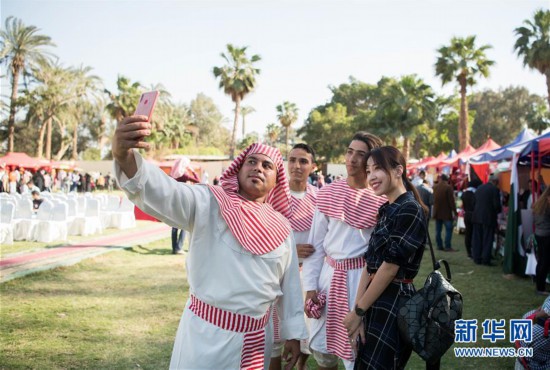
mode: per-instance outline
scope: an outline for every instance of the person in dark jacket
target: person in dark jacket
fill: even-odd
[[[481,180],[475,179],[468,183],[468,186],[462,194],[461,198],[463,204],[465,229],[465,245],[468,257],[472,259],[472,252],[471,248],[472,244],[473,228],[472,218],[475,205],[475,192],[481,184]]]
[[[451,242],[453,230],[453,220],[457,214],[456,206],[453,188],[449,183],[449,179],[447,175],[443,174],[439,177],[439,182],[434,187],[434,196],[433,217],[436,221],[436,240],[437,248],[440,250],[455,252],[456,250],[451,247]],[[443,224],[445,227],[445,244],[443,248],[442,231]]]
[[[497,216],[502,210],[500,198],[500,191],[497,186],[498,184],[498,177],[492,174],[488,183],[480,186],[475,193],[475,204],[472,216],[473,228],[472,251],[472,255],[475,263],[491,266],[491,255],[497,223]]]
[[[37,171],[36,172],[32,177],[32,180],[35,186],[36,186],[41,190],[39,191],[44,191],[44,178],[43,174],[44,170],[41,170],[41,169]]]
[[[432,211],[432,207],[434,203],[433,189],[429,186],[429,183],[425,178],[420,185],[416,186],[417,191],[418,191],[420,198],[426,207],[428,207],[428,222],[431,217]]]

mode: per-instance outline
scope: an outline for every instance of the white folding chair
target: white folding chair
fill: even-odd
[[[13,244],[13,220],[15,212],[15,207],[13,203],[10,202],[0,203],[0,245],[5,244]]]
[[[18,200],[17,207],[15,212],[14,225],[14,240],[32,240],[33,230],[38,221],[34,218],[33,209],[33,205],[32,201],[28,198]]]
[[[117,211],[113,211],[111,215],[110,227],[121,229],[125,229],[132,228],[136,226],[136,222],[134,210],[134,204],[126,197],[122,197],[119,209]]]
[[[69,232],[70,235],[82,235],[84,236],[93,234],[102,233],[103,229],[100,219],[100,204],[98,200],[93,198],[88,198],[86,206],[86,211],[84,215],[76,217]]]
[[[67,229],[68,207],[66,203],[62,202],[55,204],[53,202],[49,202],[48,206],[52,208],[42,210],[42,208],[46,202],[45,200],[39,209],[38,216],[39,221],[35,227],[33,240],[40,242],[51,242],[57,240],[67,240],[67,236],[68,234]]]

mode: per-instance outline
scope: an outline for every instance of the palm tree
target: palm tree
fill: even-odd
[[[219,87],[223,89],[225,94],[229,95],[235,104],[234,117],[234,121],[230,145],[230,158],[234,159],[236,133],[239,114],[240,114],[240,105],[245,96],[253,91],[256,86],[256,76],[260,73],[260,69],[254,68],[253,64],[262,58],[258,55],[254,55],[249,59],[246,54],[247,47],[239,48],[227,43],[227,50],[228,54],[221,53],[222,58],[228,63],[222,67],[213,67],[213,73],[216,78],[220,77]]]
[[[469,36],[465,38],[453,37],[449,46],[444,46],[438,49],[439,56],[435,65],[436,75],[440,77],[443,85],[456,80],[460,86],[461,104],[459,118],[459,138],[460,150],[463,150],[470,142],[470,136],[468,122],[467,87],[468,85],[472,86],[476,84],[476,79],[478,76],[489,77],[489,69],[495,62],[488,59],[484,52],[492,47],[489,45],[483,45],[477,48],[475,44],[475,36]]]
[[[387,135],[395,138],[398,133],[403,137],[403,146],[402,151],[406,160],[408,160],[410,148],[410,137],[418,126],[435,120],[436,116],[436,112],[435,95],[432,88],[414,75],[403,76],[399,81],[392,80],[384,91],[376,113],[376,120],[381,123],[381,127],[386,126],[389,131],[393,131],[393,133]]]
[[[524,21],[525,26],[520,27],[515,29],[515,32],[518,37],[514,46],[518,56],[523,57],[523,65],[537,70],[546,76],[546,80],[548,96],[547,99],[550,108],[550,10],[544,10],[540,9],[534,15],[534,21],[528,20]]]
[[[51,159],[52,132],[54,123],[62,125],[64,120],[61,118],[65,112],[69,103],[75,98],[75,94],[70,88],[74,77],[71,70],[63,67],[57,63],[53,64],[45,62],[41,64],[39,68],[33,68],[33,74],[37,82],[33,91],[25,91],[22,101],[29,107],[29,118],[39,126],[39,132],[37,154],[38,158],[43,156],[44,140],[44,136],[46,136],[46,142],[45,155],[47,159]]]
[[[40,30],[34,26],[25,26],[20,20],[11,16],[6,19],[4,29],[0,30],[0,62],[5,63],[9,65],[9,73],[11,77],[11,90],[10,105],[8,121],[8,152],[14,151],[14,143],[15,121],[16,105],[19,81],[19,77],[21,73],[26,74],[29,67],[48,60],[54,56],[48,51],[43,49],[43,47],[50,46],[55,46],[51,41],[51,37],[38,34]]]
[[[106,89],[104,91],[110,99],[110,103],[106,107],[112,118],[118,122],[122,121],[125,117],[132,115],[136,108],[142,91],[143,90],[142,85],[138,82],[131,83],[130,79],[123,76],[118,76],[117,83],[118,95]]]
[[[288,137],[289,129],[292,124],[297,121],[298,117],[298,109],[296,104],[285,101],[282,105],[278,105],[276,108],[278,113],[277,117],[282,126],[285,128],[285,137],[286,157],[288,157]]]
[[[245,118],[247,115],[255,112],[255,110],[253,107],[249,106],[243,106],[241,107],[242,123],[242,133],[243,141],[246,136],[246,131]]]
[[[78,129],[84,117],[92,116],[95,105],[90,102],[99,96],[101,80],[98,76],[89,74],[93,68],[81,66],[78,68],[73,69],[73,90],[75,99],[74,99],[71,110],[75,117],[74,121],[76,124],[72,127],[73,131],[72,146],[72,153],[71,157],[74,161],[78,159]],[[88,126],[87,123],[81,126]]]
[[[275,147],[275,144],[280,134],[280,127],[274,123],[271,123],[267,125],[266,130],[266,135],[270,145]]]

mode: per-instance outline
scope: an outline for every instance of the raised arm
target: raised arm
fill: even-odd
[[[137,168],[133,149],[149,149],[150,145],[143,140],[151,134],[151,123],[147,122],[147,116],[133,116],[125,118],[117,124],[112,144],[113,157],[127,177],[132,179],[137,171]]]

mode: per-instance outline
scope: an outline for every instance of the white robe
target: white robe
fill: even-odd
[[[314,246],[315,252],[303,261],[302,272],[303,291],[315,290],[319,292],[323,291],[327,293],[327,303],[330,293],[330,285],[334,269],[323,261],[327,255],[336,260],[360,257],[366,252],[369,239],[373,228],[357,229],[339,220],[325,215],[316,209],[311,230],[309,236],[309,243]],[[310,347],[314,350],[324,353],[329,353],[326,347],[326,305],[319,319],[310,319]],[[347,277],[349,310],[353,309],[362,269],[348,271]],[[353,362],[344,360],[346,368],[353,368]]]
[[[184,229],[190,233],[190,247],[186,262],[189,293],[206,303],[224,310],[257,318],[262,318],[276,299],[280,317],[281,339],[305,339],[307,335],[303,314],[303,302],[299,276],[298,262],[292,232],[280,247],[269,253],[262,255],[252,255],[241,246],[231,232],[221,215],[217,201],[207,186],[201,185],[188,185],[178,182],[166,175],[157,167],[146,162],[136,153],[138,172],[129,181],[115,161],[115,173],[121,186],[128,196],[140,209],[173,227]],[[205,321],[185,308],[178,328],[170,365],[170,369],[239,369],[244,333],[233,332],[224,330]],[[264,367],[268,367],[273,335],[269,326],[266,330],[266,349],[264,357]]]

